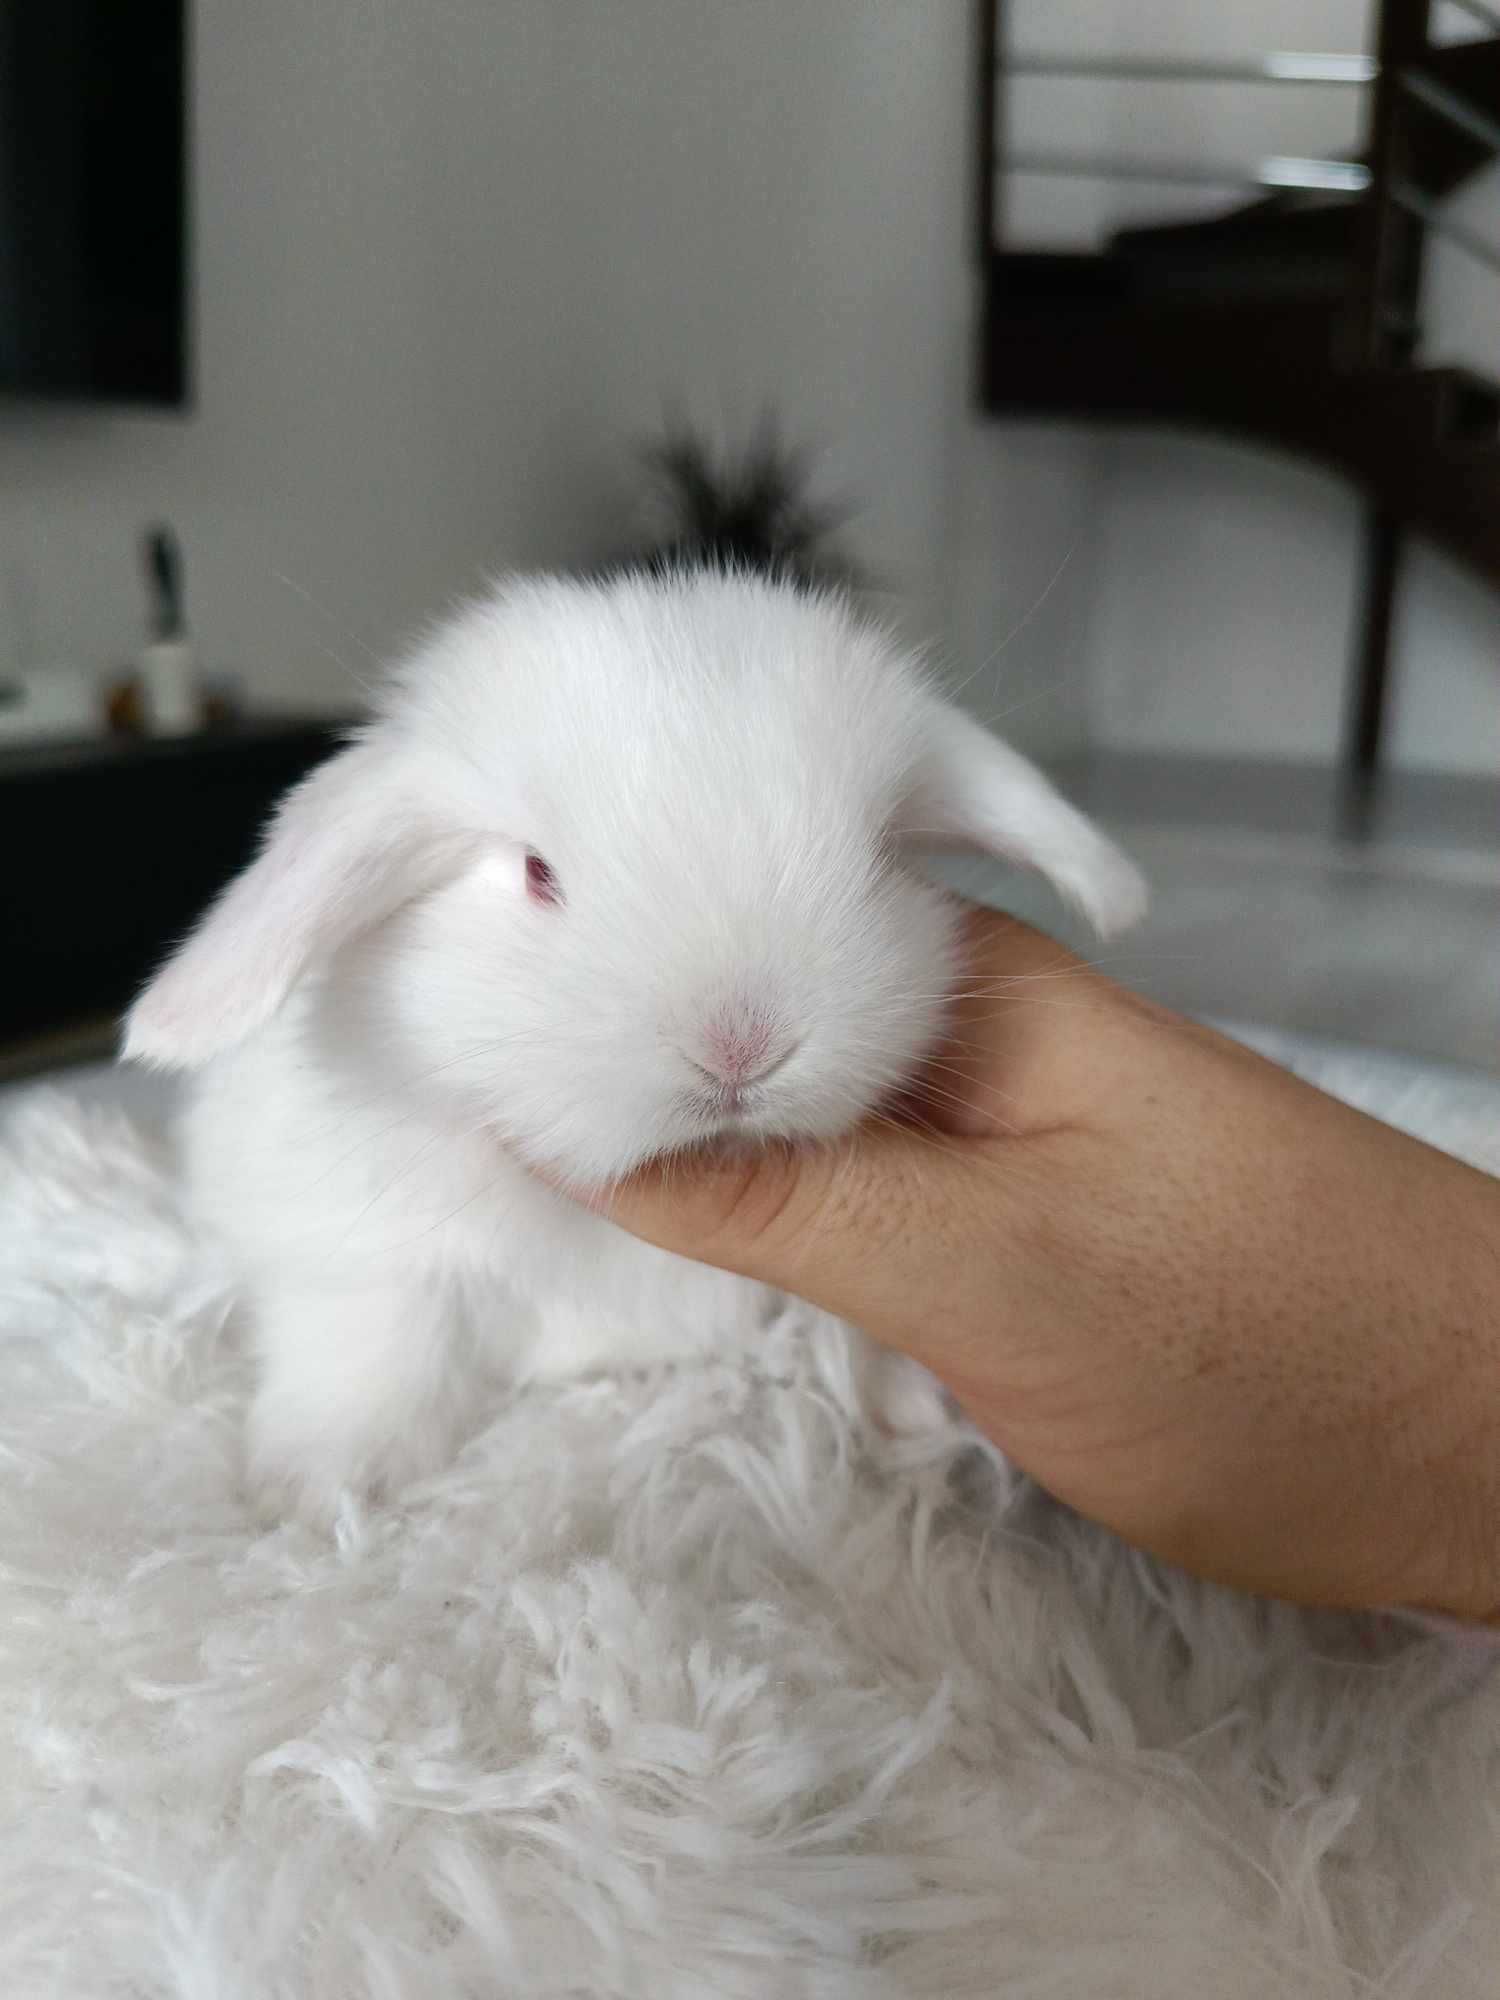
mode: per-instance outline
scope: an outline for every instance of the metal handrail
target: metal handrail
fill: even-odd
[[[1250,168],[1241,163],[1198,165],[1176,162],[1121,159],[1057,153],[1022,153],[1005,154],[999,165],[1007,172],[1065,178],[1150,182],[1156,184],[1240,189],[1251,188],[1297,189],[1354,195],[1365,193],[1371,183],[1370,169],[1360,163],[1329,159],[1270,157]]]
[[[1120,58],[1032,54],[1008,54],[1004,66],[1007,73],[1046,77],[1134,81],[1316,84],[1364,87],[1376,80],[1380,71],[1374,59],[1364,55],[1291,52],[1272,52],[1236,60],[1215,61],[1166,57]]]

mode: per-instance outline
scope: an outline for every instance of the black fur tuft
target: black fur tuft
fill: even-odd
[[[811,498],[807,451],[783,445],[773,424],[766,422],[743,454],[718,459],[700,435],[678,428],[642,452],[661,533],[660,542],[637,555],[634,563],[663,568],[706,566],[754,572],[807,586],[831,584],[856,587],[863,579],[858,567],[831,540],[850,510]]]

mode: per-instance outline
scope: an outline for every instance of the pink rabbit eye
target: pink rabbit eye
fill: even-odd
[[[528,850],[525,867],[527,895],[536,903],[543,906],[554,906],[562,900],[560,887],[551,866],[538,854]]]

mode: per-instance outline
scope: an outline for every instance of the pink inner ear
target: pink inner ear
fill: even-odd
[[[561,891],[555,875],[549,864],[538,854],[528,851],[525,866],[527,892],[532,901],[542,906],[553,906],[561,902]]]

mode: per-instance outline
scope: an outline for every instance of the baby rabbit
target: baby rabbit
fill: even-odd
[[[588,1187],[703,1140],[823,1140],[844,1133],[905,1080],[940,1033],[956,963],[956,908],[911,863],[919,846],[973,847],[1038,869],[1103,933],[1141,914],[1144,887],[1132,865],[1025,761],[938,697],[912,657],[839,600],[748,575],[710,571],[508,582],[454,617],[393,675],[371,724],[284,799],[256,858],[143,993],[127,1020],[126,1056],[198,1073],[182,1132],[191,1206],[238,1272],[261,1368],[248,1439],[252,1479],[269,1506],[328,1521],[345,1488],[389,1490],[440,1465],[473,1422],[482,1380],[554,1378],[714,1354],[752,1337],[780,1305],[769,1290],[643,1245],[526,1170]]]

